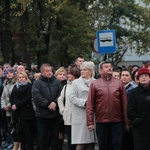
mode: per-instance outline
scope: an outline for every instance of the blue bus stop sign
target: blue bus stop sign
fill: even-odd
[[[114,30],[100,30],[96,32],[97,39],[98,49],[98,53],[100,54],[104,54],[115,53],[116,51],[116,35]]]

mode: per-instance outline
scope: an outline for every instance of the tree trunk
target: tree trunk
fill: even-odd
[[[21,23],[19,36],[20,46],[20,56],[21,58],[20,59],[27,63],[28,62],[27,59],[27,54],[28,56],[27,51],[27,39],[28,41],[27,37],[28,33],[27,35],[28,31],[28,25],[27,27],[28,21],[28,14],[26,10],[21,17],[20,19]]]
[[[10,62],[10,54],[12,47],[11,35],[10,28],[10,24],[9,26],[10,22],[10,4],[9,0],[5,0],[5,19],[4,30],[2,31],[1,40],[2,54],[4,63]]]

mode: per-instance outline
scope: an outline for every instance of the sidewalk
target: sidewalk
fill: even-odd
[[[67,150],[67,139],[64,139],[63,149],[61,150]],[[95,150],[100,150],[98,148],[98,144],[95,145]]]

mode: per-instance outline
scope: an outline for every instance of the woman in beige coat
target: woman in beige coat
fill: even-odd
[[[14,86],[16,82],[15,73],[13,69],[14,68],[8,68],[6,71],[6,78],[4,82],[4,87],[3,92],[1,98],[1,103],[2,109],[6,111],[6,115],[8,120],[12,119],[11,118],[11,105],[9,99],[11,93]]]
[[[73,67],[67,71],[67,80],[68,80],[66,85],[63,88],[59,98],[58,97],[58,101],[59,111],[60,113],[63,117],[65,128],[68,140],[68,150],[75,150],[75,145],[71,145],[71,123],[72,107],[72,103],[70,103],[69,96],[70,90],[72,83],[73,79],[74,81],[75,79],[80,77],[80,69],[76,67]]]
[[[86,61],[82,63],[80,67],[81,73],[81,74],[80,78],[73,81],[72,86],[70,92],[70,98],[69,96],[70,101],[73,105],[72,114],[72,144],[76,144],[76,150],[94,150],[95,142],[96,138],[95,135],[95,131],[90,132],[87,127],[86,118],[86,105],[89,89],[90,85],[93,80],[96,80],[93,78],[94,74],[94,63],[90,61]]]
[[[10,96],[13,88],[14,88],[16,81],[15,70],[14,72],[13,68],[8,68],[6,71],[6,78],[4,82],[4,87],[3,92],[1,96],[1,106],[4,111],[6,111],[6,115],[7,121],[6,125],[7,127],[5,127],[7,130],[6,136],[9,136],[9,137],[7,137],[7,141],[9,141],[9,143],[7,143],[7,148],[9,149],[13,147],[12,140],[12,138],[10,136],[10,133],[8,133],[8,127],[10,125],[11,119],[11,111]],[[15,142],[14,147],[15,148],[15,144],[16,144]],[[14,149],[12,149],[14,150],[16,149]]]

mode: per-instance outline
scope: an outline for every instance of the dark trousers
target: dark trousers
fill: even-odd
[[[110,133],[111,133],[112,141],[114,149],[115,150],[121,150],[122,146],[123,134],[123,123],[121,122],[117,123],[96,123],[96,133],[98,138],[99,150],[107,150],[108,148],[108,143],[109,145],[108,138]]]
[[[33,150],[33,141],[36,136],[36,131],[37,133],[36,126],[36,120],[21,120],[21,127],[22,131],[21,134],[22,132],[21,137],[21,144],[22,150],[27,150],[25,149],[32,150]]]
[[[49,147],[51,147],[51,150],[58,150],[59,138],[59,117],[54,117],[56,118],[37,118],[37,125],[38,133],[39,149],[42,150],[49,150]],[[49,138],[50,140],[50,145],[49,142]]]
[[[128,131],[125,130],[123,136],[123,146],[122,150],[134,150],[133,139],[133,137],[131,129]]]
[[[2,123],[1,121],[2,128],[2,132],[3,134],[2,135],[6,142],[7,144],[8,142],[7,143],[8,138],[8,133],[7,135],[8,131],[8,126],[7,122],[6,111],[1,111]]]
[[[76,145],[71,144],[71,126],[69,125],[65,125],[66,135],[67,133],[68,145],[68,150],[76,150]]]
[[[6,140],[8,144],[12,143],[13,141],[10,133],[12,128],[10,124],[11,124],[11,117],[6,117],[7,121],[7,127],[8,125],[6,136]]]
[[[0,146],[1,148],[2,141],[2,137],[1,133],[2,127],[2,121],[1,110],[0,111]]]

